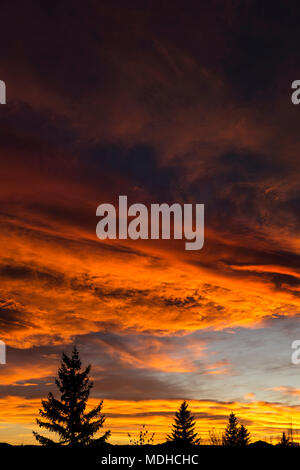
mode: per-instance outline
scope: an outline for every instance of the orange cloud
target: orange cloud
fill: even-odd
[[[264,318],[279,315],[292,315],[298,312],[299,298],[287,289],[279,290],[274,296],[274,290],[264,278],[238,277],[193,265],[174,257],[166,256],[161,252],[136,248],[131,251],[131,245],[105,244],[96,241],[68,239],[11,228],[1,233],[1,244],[7,248],[0,261],[1,290],[2,294],[2,310],[15,321],[2,324],[3,338],[10,345],[21,347],[51,342],[70,341],[73,336],[98,331],[100,322],[110,323],[120,330],[133,328],[137,331],[156,331],[162,334],[179,331],[190,331],[211,327],[215,329],[242,326],[252,327],[260,324]]]

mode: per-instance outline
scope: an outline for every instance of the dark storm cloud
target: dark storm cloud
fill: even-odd
[[[43,271],[33,266],[25,265],[8,264],[0,266],[0,278],[2,277],[6,279],[17,280],[31,281],[35,280],[43,282],[49,285],[58,287],[64,283],[64,275],[60,273],[52,271]]]
[[[284,202],[278,198],[275,198],[273,192],[267,193],[265,183],[274,179],[287,176],[289,171],[288,165],[275,159],[273,154],[260,154],[242,150],[238,151],[233,149],[217,157],[213,171],[197,178],[191,186],[187,184],[186,188],[196,201],[204,201],[206,205],[206,222],[209,227],[220,230],[230,222],[232,232],[250,231],[255,230],[255,226],[264,225],[267,217],[271,218],[274,209],[287,217],[290,211],[289,202]]]
[[[200,306],[201,304],[199,301],[205,298],[199,295],[194,295],[196,296],[188,296],[182,299],[180,298],[166,298],[165,297],[164,302],[167,307],[170,306],[183,307],[187,308],[189,307]]]
[[[230,266],[244,266],[251,265],[255,266],[264,265],[269,265],[288,266],[296,270],[300,265],[300,258],[298,254],[290,251],[277,250],[273,249],[267,250],[259,250],[254,248],[248,247],[233,247],[231,255],[225,255],[221,260],[225,265]]]
[[[274,157],[271,155],[265,155],[257,153],[253,153],[242,151],[239,152],[232,150],[221,155],[219,159],[220,168],[218,165],[216,177],[217,180],[223,178],[223,183],[232,184],[241,182],[262,181],[267,177],[284,176],[284,172],[287,171],[283,162],[274,161]]]
[[[94,148],[84,148],[82,157],[83,167],[87,173],[89,180],[94,178],[99,182],[103,174],[103,170],[108,170],[115,174],[119,174],[128,179],[133,187],[137,186],[145,191],[150,192],[153,202],[162,197],[164,201],[172,197],[173,186],[179,184],[180,178],[180,168],[173,166],[162,167],[159,162],[159,156],[150,144],[137,145],[128,149],[123,147],[111,144],[106,146],[98,145]]]
[[[271,7],[265,3],[254,0],[240,3],[236,9],[236,21],[230,33],[230,56],[224,66],[225,75],[235,94],[244,102],[273,100],[278,91],[279,84],[287,86],[294,79],[290,69],[292,65],[295,71],[300,68],[297,59],[297,45],[300,39],[297,15],[294,14],[297,7],[295,2],[275,2]],[[285,77],[281,76],[282,68],[285,64]]]
[[[120,288],[114,289],[108,289],[103,286],[104,287],[95,287],[94,292],[96,296],[103,298],[107,297],[108,298],[112,298],[121,299],[125,300],[130,299],[137,297],[146,297],[152,292],[148,289],[124,289]]]
[[[70,123],[64,118],[53,113],[45,109],[38,109],[28,104],[18,102],[11,104],[8,102],[5,115],[4,112],[1,120],[2,124],[2,132],[0,142],[0,147],[2,150],[7,149],[13,149],[19,152],[20,156],[25,152],[30,152],[30,158],[31,164],[41,164],[41,157],[49,158],[49,152],[55,148],[66,149],[72,144],[76,138],[76,133],[74,129],[70,128]]]
[[[54,222],[58,224],[68,224],[72,226],[76,226],[90,231],[94,230],[95,226],[95,217],[90,210],[85,209],[81,207],[75,207],[70,205],[66,206],[62,200],[61,201],[51,202],[41,202],[37,201],[33,203],[30,203],[28,207],[29,211],[43,218],[46,224],[45,218],[48,218],[49,223]]]
[[[33,323],[26,318],[24,318],[24,312],[15,308],[14,304],[12,304],[8,301],[4,301],[0,300],[0,328],[2,336],[5,331],[12,331],[20,329],[24,329],[30,327]]]
[[[258,272],[254,270],[256,269],[249,270],[246,269],[237,273],[238,277],[251,278],[255,278],[258,280],[263,280],[269,283],[274,286],[274,290],[280,292],[286,292],[296,297],[300,297],[300,289],[299,291],[300,283],[300,278],[292,275],[279,273],[275,272]]]
[[[95,49],[90,45],[101,41],[101,34],[96,26],[97,22],[96,17],[90,14],[93,2],[89,2],[88,8],[83,11],[80,2],[76,1],[71,5],[65,1],[51,7],[49,2],[38,3],[31,1],[26,5],[19,4],[18,9],[7,3],[3,7],[3,14],[7,19],[7,23],[0,36],[7,38],[9,33],[10,23],[9,19],[17,21],[20,29],[19,33],[22,37],[22,42],[10,40],[10,54],[7,55],[5,49],[2,53],[3,58],[9,60],[12,53],[23,64],[24,53],[27,66],[34,70],[36,76],[53,88],[73,99],[81,97],[92,87],[97,87],[100,82],[105,82],[105,68],[95,60]],[[28,22],[32,25],[29,29],[25,26]],[[69,27],[65,28],[67,20]],[[76,50],[75,54],[69,53]],[[86,41],[88,35],[90,41]],[[48,42],[51,37],[51,44]]]
[[[273,284],[276,291],[286,292],[296,297],[300,297],[300,289],[299,291],[300,283],[300,277],[298,277],[286,274],[271,272],[262,273],[254,272],[254,276],[265,280]],[[251,275],[251,271],[245,271],[245,275]]]
[[[276,246],[272,247],[268,250],[261,250],[249,247],[245,247],[237,245],[228,246],[225,255],[222,245],[214,245],[214,250],[220,250],[220,255],[217,262],[205,263],[201,260],[189,260],[190,263],[200,267],[203,266],[212,271],[217,265],[220,272],[224,272],[227,276],[238,279],[263,281],[273,286],[276,291],[285,291],[297,297],[299,296],[299,289],[300,281],[298,276],[299,272],[300,256],[292,252],[278,250]],[[296,275],[281,273],[280,269],[295,270]],[[277,266],[278,272],[274,270]],[[233,227],[230,228],[232,233]]]
[[[135,48],[132,52],[136,68],[140,64],[143,76],[143,64],[140,60],[144,55],[153,59],[157,68],[166,66],[155,54],[154,39],[178,46],[178,51],[188,53],[203,66],[225,75],[226,80],[237,92],[237,106],[239,102],[239,94],[252,96],[257,89],[258,94],[266,88],[266,74],[277,76],[277,68],[281,66],[281,56],[277,46],[285,36],[289,18],[293,19],[292,8],[276,7],[275,13],[255,2],[235,8],[229,5],[224,7],[226,14],[213,32],[208,26],[218,2],[203,6],[203,13],[207,20],[202,25],[197,2],[192,2],[189,8],[182,8],[179,2],[174,3],[172,12],[165,18],[166,6],[161,6],[161,15],[157,19],[157,10],[132,4],[132,9],[116,3],[116,15],[108,15],[107,4],[98,5],[94,2],[88,2],[84,14],[78,1],[73,3],[71,14],[67,2],[61,2],[60,6],[51,8],[30,2],[27,9],[20,7],[16,18],[30,16],[34,18],[32,28],[27,31],[19,48],[12,42],[13,52],[17,59],[22,52],[29,61],[27,67],[33,69],[35,79],[73,102],[80,101],[83,107],[94,89],[104,99],[106,91],[116,90],[116,95],[122,91],[123,68],[118,75],[112,52],[123,50],[123,39],[125,50],[124,62],[130,62],[131,57],[126,46],[134,42]],[[295,204],[275,198],[272,193],[266,194],[259,184],[266,178],[286,176],[287,169],[270,153],[230,150],[220,156],[215,155],[215,166],[213,174],[203,173],[190,184],[185,174],[184,157],[179,157],[172,163],[162,167],[159,154],[152,141],[125,146],[117,142],[88,142],[80,137],[79,126],[74,126],[72,120],[76,115],[61,117],[59,111],[50,112],[25,105],[20,105],[7,116],[7,130],[14,126],[18,138],[12,140],[22,143],[22,148],[37,145],[36,163],[56,174],[68,173],[71,177],[94,186],[104,185],[108,173],[125,177],[132,188],[137,187],[149,192],[151,198],[169,200],[187,195],[207,205],[207,224],[217,229],[224,225],[224,219],[230,217],[233,231],[252,230],[254,223],[265,224],[265,213],[260,206],[266,208],[268,213],[278,210],[285,214],[295,213]],[[61,219],[64,213],[67,220],[83,224],[89,229],[92,224],[84,212],[78,212],[41,203],[32,208]],[[153,80],[151,76],[141,87],[137,103],[147,114],[154,105],[153,113],[157,116],[162,112],[163,102],[147,98]],[[168,97],[166,108],[190,109],[192,102],[179,100],[180,93],[176,86],[174,96]],[[125,30],[117,12],[121,12],[131,20],[137,15],[142,24]],[[46,155],[40,160],[48,146],[60,147],[60,158],[54,164],[52,154],[50,166]],[[257,20],[267,18],[279,28],[278,32],[269,36]],[[62,148],[72,152],[72,158],[75,164],[68,168],[67,161],[61,156]],[[10,5],[6,5],[3,15],[8,17],[8,27],[10,15]],[[293,27],[289,42],[293,42],[297,30]],[[91,106],[90,113],[97,118],[101,116]],[[229,61],[225,45],[230,46],[231,56]],[[31,141],[32,129],[38,129],[38,136],[33,136]],[[170,89],[170,83],[162,84],[163,89]],[[54,36],[50,50],[49,38]],[[64,23],[68,20],[68,29],[64,28]],[[178,40],[177,31],[183,32]],[[271,68],[276,61],[276,70]],[[107,116],[106,105],[103,112]],[[112,51],[111,58],[107,51]],[[282,17],[283,23],[277,21]]]

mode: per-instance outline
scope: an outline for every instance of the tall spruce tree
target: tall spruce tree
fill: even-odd
[[[33,433],[38,442],[44,445],[65,445],[74,446],[98,444],[105,442],[110,435],[110,431],[106,431],[100,438],[92,438],[103,425],[105,420],[105,416],[101,412],[103,401],[89,412],[85,412],[90,391],[93,386],[89,376],[91,366],[87,367],[81,372],[81,363],[77,349],[74,347],[71,358],[64,354],[62,356],[61,366],[58,371],[58,377],[55,381],[61,395],[60,400],[55,399],[52,393],[48,393],[48,400],[42,400],[42,409],[38,412],[44,420],[37,419],[37,424],[42,428],[55,433],[59,436],[59,441],[56,442],[33,431]]]
[[[238,431],[238,446],[239,446],[243,447],[249,445],[250,439],[250,433],[246,427],[247,426],[241,425]]]
[[[223,438],[223,445],[228,446],[236,446],[238,445],[239,437],[239,431],[238,420],[234,413],[233,412],[229,415],[229,419]]]
[[[200,443],[200,439],[195,431],[195,425],[196,425],[194,417],[188,409],[188,403],[184,400],[179,409],[175,414],[174,423],[172,427],[172,431],[170,435],[167,435],[167,441],[173,442],[177,444],[192,444],[196,445]]]
[[[228,446],[247,446],[250,441],[250,433],[247,428],[243,425],[239,425],[238,419],[234,413],[229,414],[229,420],[223,436],[223,445]]]

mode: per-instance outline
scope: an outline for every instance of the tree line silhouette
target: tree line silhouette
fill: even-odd
[[[112,432],[107,431],[99,437],[94,437],[103,426],[105,422],[105,416],[102,412],[103,401],[86,413],[87,402],[93,385],[89,375],[91,368],[90,364],[83,371],[78,351],[75,346],[70,357],[64,353],[55,383],[60,393],[60,399],[56,399],[52,393],[48,393],[48,398],[42,401],[42,407],[39,411],[40,418],[36,419],[38,426],[59,436],[56,441],[33,431],[36,440],[43,446],[68,446],[72,447],[85,446],[96,446],[106,442]],[[167,442],[179,445],[198,445],[202,442],[195,429],[196,425],[195,419],[188,407],[188,403],[183,401],[175,415],[171,431],[166,437]],[[221,445],[229,447],[244,447],[249,445],[251,438],[250,433],[245,425],[241,424],[233,411],[229,416],[228,423],[222,435],[218,435],[213,431],[209,431],[211,445]],[[150,435],[144,424],[137,438],[128,434],[130,443],[136,445],[153,444],[155,432]],[[286,447],[293,445],[284,432],[279,445]]]

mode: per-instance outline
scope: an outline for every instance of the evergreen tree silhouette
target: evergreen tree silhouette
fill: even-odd
[[[42,409],[39,410],[39,414],[45,420],[37,419],[36,421],[39,426],[57,434],[60,438],[58,443],[33,431],[33,433],[38,442],[43,445],[66,445],[73,446],[97,444],[105,442],[110,435],[110,431],[105,432],[100,438],[92,438],[103,425],[105,420],[105,416],[101,412],[103,401],[89,412],[85,413],[87,402],[89,397],[90,391],[93,386],[89,376],[91,366],[87,367],[81,372],[81,363],[77,349],[74,347],[71,358],[63,353],[62,358],[61,366],[58,371],[58,378],[54,381],[60,392],[61,396],[60,400],[55,399],[52,393],[48,393],[48,400],[42,400]]]
[[[239,444],[239,431],[238,420],[234,413],[232,412],[229,416],[229,421],[224,433],[223,440],[223,445],[228,446],[238,446]]]
[[[238,431],[238,445],[243,447],[248,445],[250,441],[250,433],[244,425],[241,425]]]
[[[193,444],[195,445],[200,443],[200,439],[195,431],[195,420],[191,413],[188,409],[188,404],[184,400],[179,409],[175,414],[174,424],[173,425],[171,434],[167,436],[167,441],[173,442],[179,444]]]
[[[288,447],[292,444],[291,443],[288,436],[287,436],[285,432],[283,432],[282,435],[281,439],[278,445],[279,446],[284,447]]]

